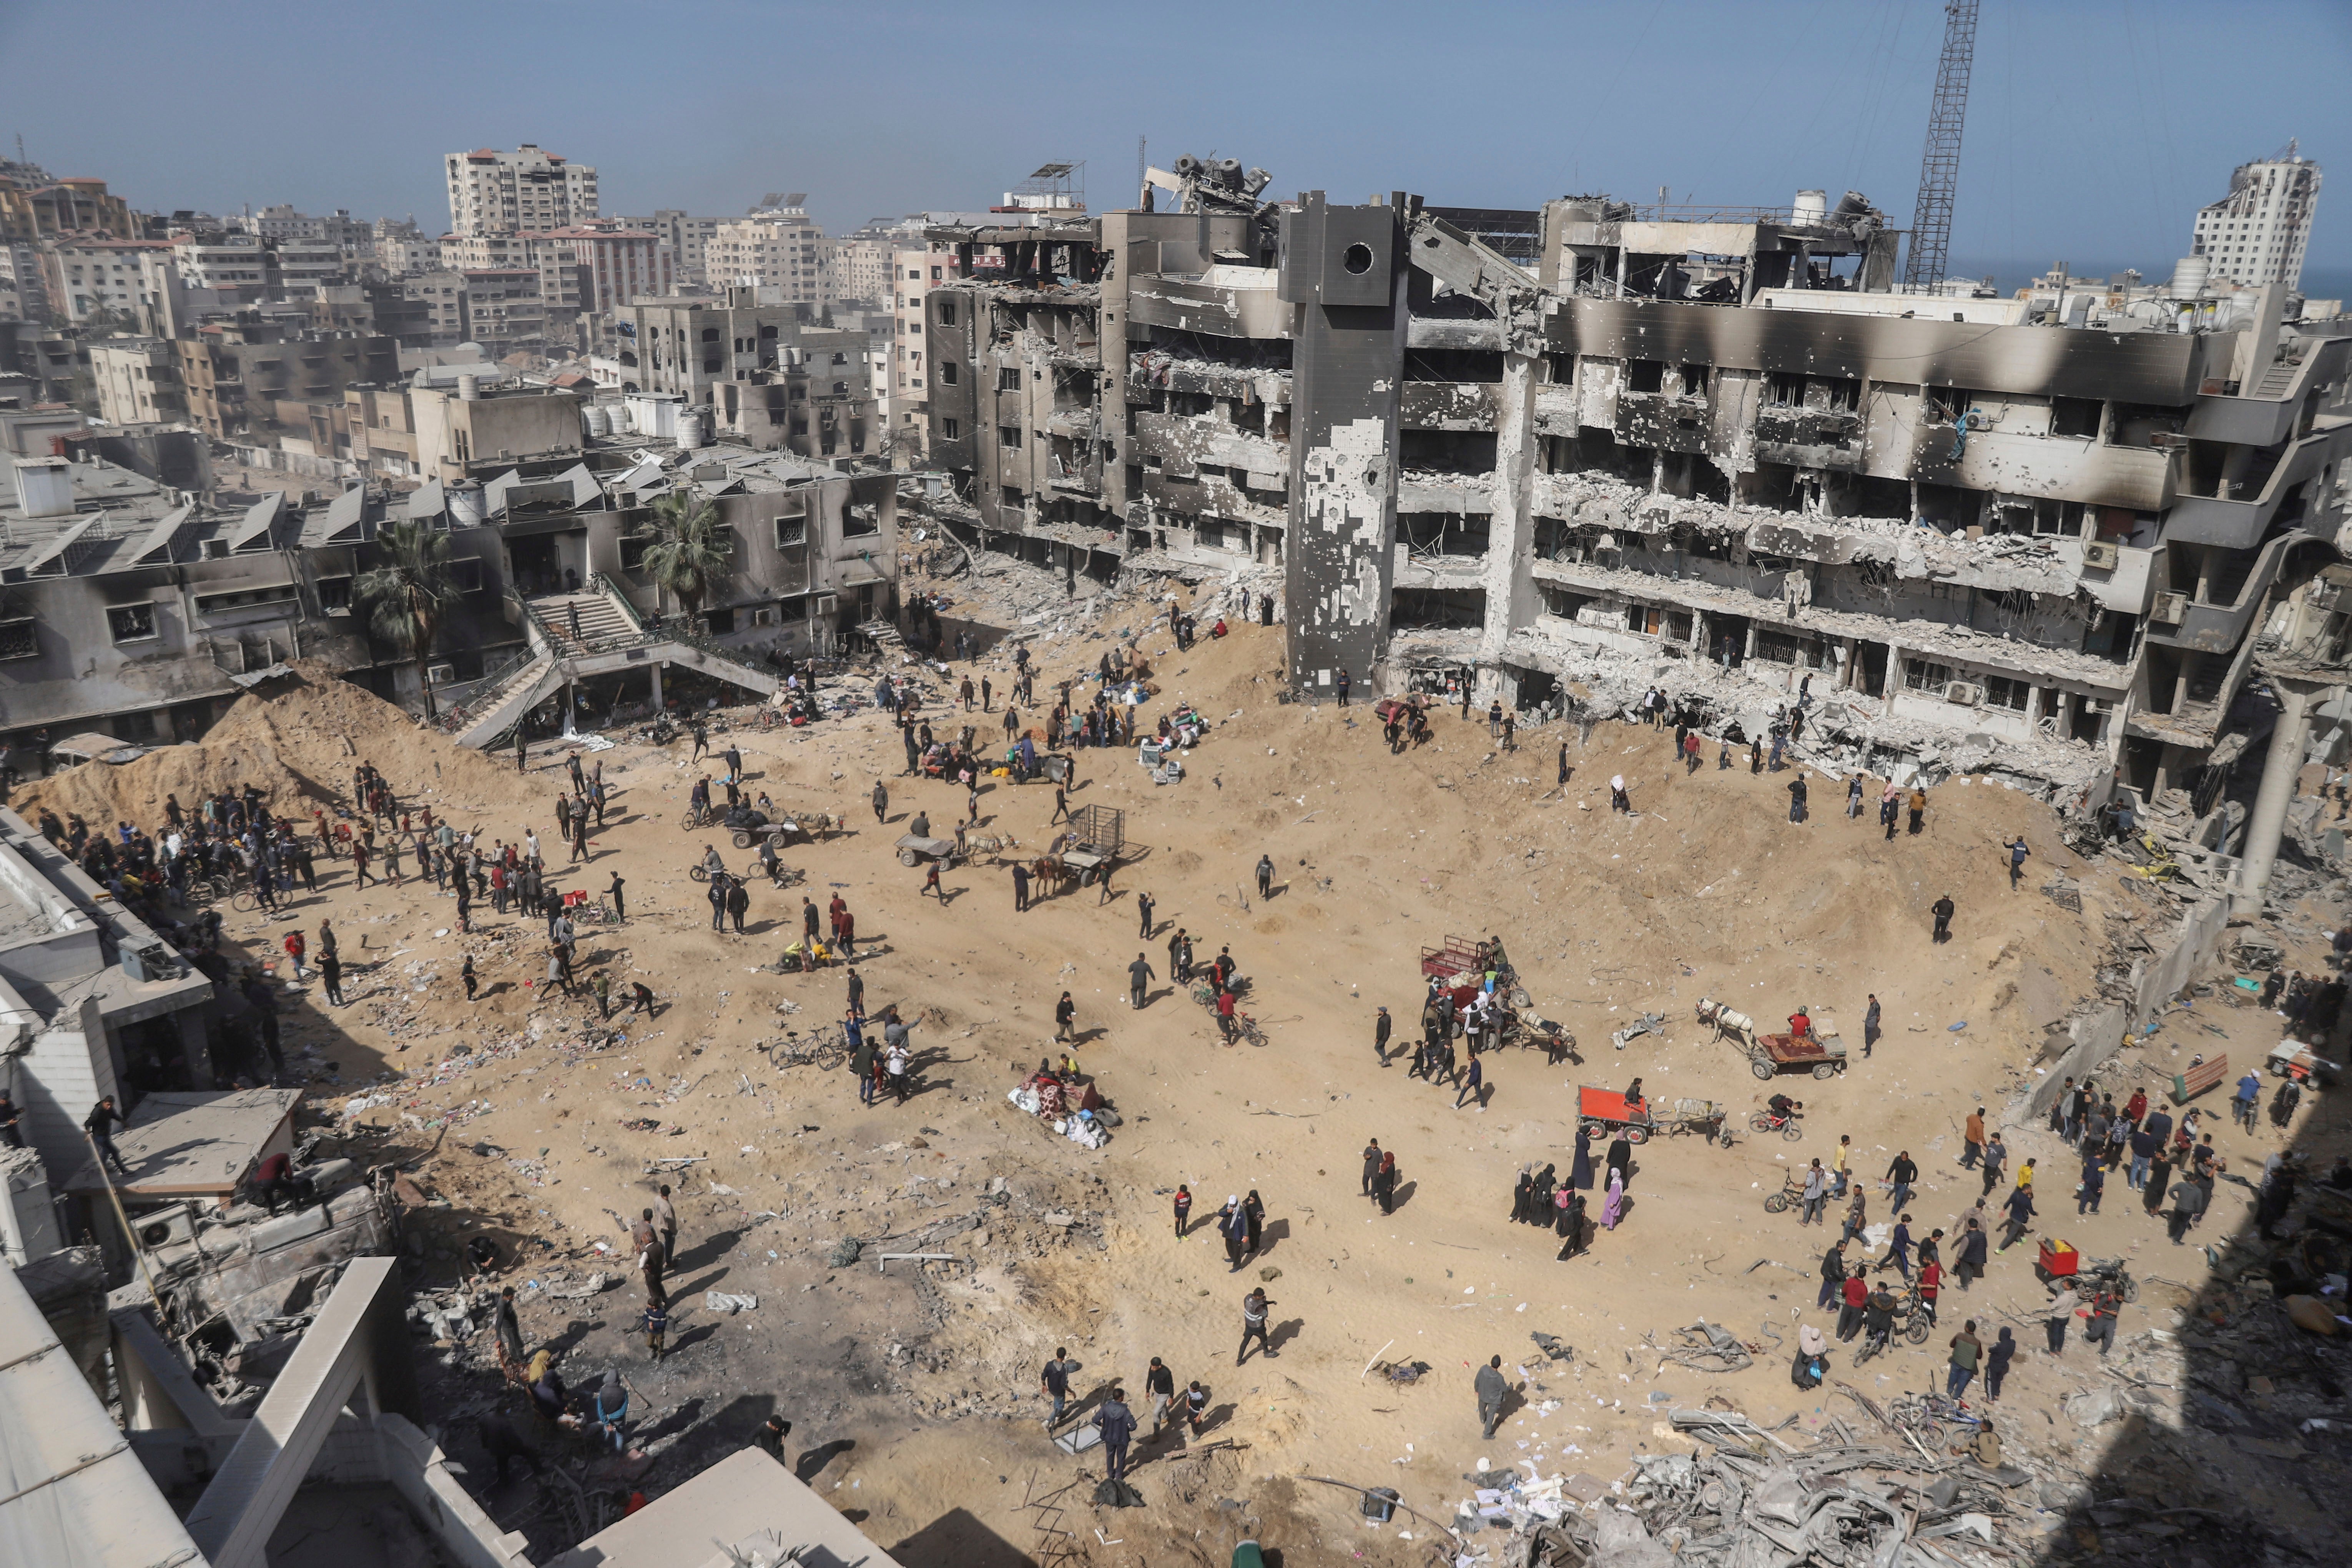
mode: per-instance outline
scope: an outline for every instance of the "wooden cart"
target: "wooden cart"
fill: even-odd
[[[1759,1079],[1769,1080],[1782,1070],[1808,1069],[1816,1079],[1828,1079],[1845,1070],[1847,1058],[1842,1040],[1819,1019],[1815,1019],[1813,1032],[1801,1039],[1788,1034],[1758,1034],[1749,1055],[1750,1069]]]

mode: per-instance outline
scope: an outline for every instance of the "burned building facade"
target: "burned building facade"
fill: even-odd
[[[1153,179],[1179,206],[1033,226],[932,230],[954,268],[929,297],[933,448],[962,500],[942,520],[1048,563],[1105,578],[1124,564],[1279,572],[1293,685],[1441,689],[1539,707],[1571,682],[1608,705],[1658,685],[1717,719],[1806,696],[1834,702],[1881,772],[1973,744],[2000,750],[2014,781],[2052,791],[2116,768],[2143,791],[2186,784],[2214,744],[2287,604],[2330,604],[2352,454],[2352,321],[2284,322],[2284,290],[2127,331],[2037,301],[1892,293],[1899,236],[1863,197],[1802,193],[1788,209],[1695,212],[1570,197],[1528,212],[1433,207],[1402,193],[1361,206],[1258,201],[1263,174],[1195,163]]]

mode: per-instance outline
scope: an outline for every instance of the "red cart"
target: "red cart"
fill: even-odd
[[[1583,1130],[1589,1137],[1600,1138],[1621,1127],[1629,1143],[1644,1143],[1656,1129],[1646,1099],[1629,1099],[1620,1090],[1584,1085],[1579,1089],[1579,1117]]]

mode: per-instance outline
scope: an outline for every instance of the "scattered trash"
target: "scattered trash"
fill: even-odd
[[[758,1297],[752,1294],[732,1294],[713,1289],[705,1291],[704,1303],[706,1310],[731,1316],[740,1311],[748,1311],[757,1310]]]

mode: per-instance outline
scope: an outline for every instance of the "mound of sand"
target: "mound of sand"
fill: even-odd
[[[256,784],[279,815],[307,818],[314,805],[351,804],[351,779],[362,762],[373,763],[404,799],[471,809],[522,802],[529,793],[514,772],[417,722],[399,708],[338,677],[331,666],[300,660],[289,674],[244,696],[200,742],[164,747],[120,767],[99,761],[83,763],[25,788],[14,804],[28,821],[45,806],[63,816],[79,813],[96,831],[121,819],[149,826],[162,821],[167,795],[190,807],[208,795]]]

